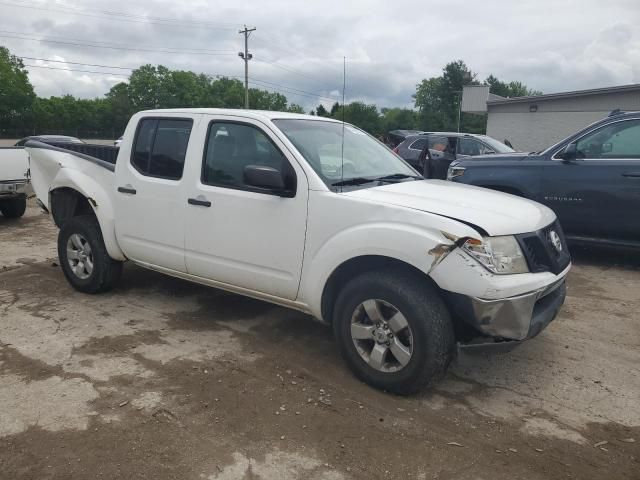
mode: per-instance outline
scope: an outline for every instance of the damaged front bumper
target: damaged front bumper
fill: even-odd
[[[461,344],[459,348],[478,350],[483,350],[488,348],[508,350],[522,341],[535,337],[556,317],[566,297],[566,289],[565,276],[549,285],[527,293],[502,299],[490,300],[447,292],[447,299],[450,306],[455,313],[478,331],[482,336],[487,337],[481,343],[473,342],[466,344]]]

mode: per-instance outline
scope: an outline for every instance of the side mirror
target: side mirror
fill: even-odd
[[[562,153],[561,157],[565,162],[569,162],[577,159],[577,147],[576,143],[569,143],[571,144],[567,145]]]
[[[286,189],[284,179],[282,173],[277,169],[269,166],[251,165],[247,165],[244,169],[243,175],[244,181],[246,185],[266,190],[270,193],[276,194],[282,196],[292,196],[290,191]]]

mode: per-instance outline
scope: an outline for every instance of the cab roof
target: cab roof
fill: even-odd
[[[171,113],[193,114],[214,115],[227,115],[260,120],[291,119],[317,120],[337,123],[341,123],[341,121],[325,117],[303,114],[287,112],[260,110],[230,109],[216,108],[177,108],[175,109],[167,109],[147,110],[139,112],[141,114],[149,114],[153,115]]]

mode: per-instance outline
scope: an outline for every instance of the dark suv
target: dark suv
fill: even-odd
[[[613,112],[610,116],[590,126],[541,152],[477,157],[472,160],[462,160],[452,163],[447,177],[452,181],[485,187],[532,199],[548,206],[555,211],[569,240],[575,242],[615,244],[613,245],[640,247],[640,112],[627,113]]]
[[[430,178],[445,179],[449,165],[453,161],[460,158],[472,156],[508,153],[514,153],[513,149],[494,139],[485,135],[448,132],[426,132],[409,136],[393,150],[417,170]]]

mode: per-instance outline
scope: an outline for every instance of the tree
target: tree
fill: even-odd
[[[293,113],[299,113],[304,114],[305,112],[304,108],[298,104],[292,103],[287,107],[287,111]]]
[[[4,128],[18,126],[22,126],[27,116],[30,112],[35,96],[33,88],[28,78],[28,73],[21,59],[11,54],[8,49],[4,47],[0,47],[0,128]]]
[[[512,81],[508,83],[502,82],[498,78],[491,74],[485,81],[486,84],[490,86],[490,92],[496,95],[509,98],[516,97],[540,95],[543,93],[539,91],[530,89],[520,81]]]
[[[330,115],[328,111],[326,109],[321,103],[316,109],[316,111],[315,112],[317,116],[324,117],[329,117]]]
[[[392,130],[403,129],[415,129],[417,123],[416,112],[413,110],[402,108],[383,108],[381,111],[382,115],[381,122],[381,132],[386,133]]]
[[[474,80],[475,74],[470,71],[464,61],[459,60],[449,63],[444,67],[441,76],[423,80],[417,87],[414,99],[420,115],[419,125],[422,130],[457,130],[459,104],[461,99],[461,93],[464,85],[479,84]]]
[[[344,121],[355,125],[371,134],[378,134],[381,132],[380,127],[380,116],[376,106],[372,104],[368,105],[361,102],[353,102],[344,106]],[[339,120],[343,120],[343,107],[338,104],[338,107],[332,117]]]
[[[106,95],[106,98],[110,105],[111,119],[111,125],[116,134],[119,134],[123,132],[129,119],[135,110],[128,94],[128,84],[122,82],[113,86]]]
[[[330,116],[334,118],[336,113],[340,108],[341,107],[340,103],[336,101],[332,106],[330,112]]]

